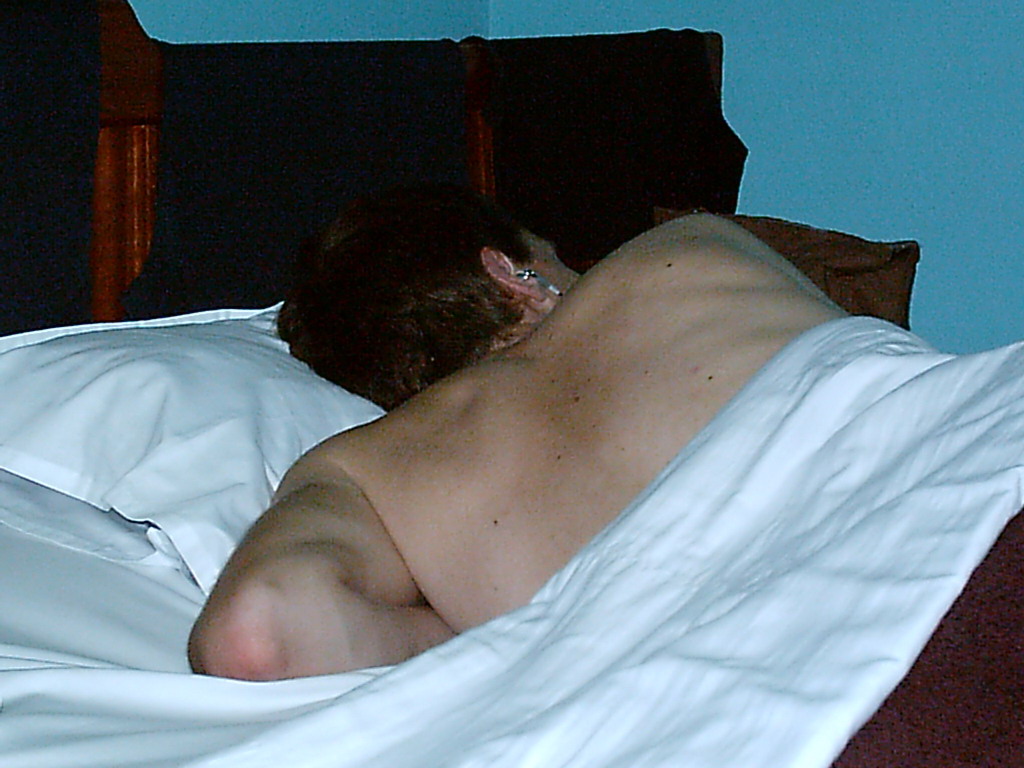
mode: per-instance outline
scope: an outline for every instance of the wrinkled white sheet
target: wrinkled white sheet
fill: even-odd
[[[530,604],[395,668],[281,683],[247,683],[189,676],[183,665],[183,639],[203,597],[173,563],[104,559],[0,525],[0,766],[248,766],[335,767],[574,766],[620,768],[707,766],[825,768],[900,679],[1007,521],[1024,503],[1024,346],[961,357],[938,354],[892,326],[860,317],[831,323],[806,334],[781,352],[622,515],[546,585]]]

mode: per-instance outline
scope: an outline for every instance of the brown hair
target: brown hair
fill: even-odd
[[[503,252],[518,266],[531,261],[521,226],[485,198],[456,185],[432,185],[397,189],[356,200],[300,254],[294,284],[278,317],[278,330],[294,356],[310,365],[318,374],[390,410],[433,382],[479,360],[491,350],[493,341],[519,321],[522,314],[508,295],[484,272],[479,252],[487,245]]]

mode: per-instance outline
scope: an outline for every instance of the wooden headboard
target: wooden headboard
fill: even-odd
[[[92,280],[92,318],[98,322],[122,319],[121,296],[141,270],[149,251],[153,234],[162,95],[162,60],[159,46],[145,34],[126,0],[99,0],[101,61],[100,124],[94,185],[92,238],[90,248],[90,265]]]
[[[722,119],[720,107],[722,38],[714,32],[661,32],[619,36],[629,62],[641,60],[634,49],[652,50],[651,61],[633,78],[651,91],[656,123],[673,132],[662,140],[655,136],[626,137],[631,142],[655,148],[644,152],[653,171],[638,162],[632,185],[651,197],[643,201],[622,184],[627,173],[612,168],[605,186],[632,202],[633,211],[609,198],[607,209],[623,209],[620,215],[597,212],[598,226],[581,226],[584,216],[570,208],[552,213],[547,228],[576,227],[547,234],[566,246],[577,268],[586,268],[607,247],[649,226],[653,204],[677,207],[696,205],[725,212],[734,210],[746,150]],[[147,37],[126,0],[98,0],[102,56],[101,123],[96,167],[91,249],[92,317],[100,322],[124,318],[123,295],[146,265],[161,214],[161,141],[167,142],[165,78],[168,47]],[[530,170],[530,162],[543,169],[549,160],[529,146],[530,132],[551,134],[551,127],[526,125],[516,111],[529,112],[529,106],[517,105],[516,68],[548,56],[553,73],[593,55],[578,46],[605,44],[598,37],[537,41],[489,41],[474,37],[457,44],[464,63],[464,163],[466,180],[476,189],[518,212],[536,206],[528,225],[548,214],[542,195],[561,202],[569,197],[564,186],[544,189],[543,171]],[[581,156],[590,157],[591,170],[584,163],[572,185],[579,192],[592,185],[589,176],[605,161],[576,126],[568,124],[563,133],[578,135]],[[541,111],[557,115],[560,102],[581,78],[578,72],[536,97],[554,103]],[[585,239],[617,218],[623,221],[594,243]],[[698,168],[706,156],[714,159],[714,167]],[[553,155],[565,154],[564,145],[550,150]],[[660,98],[663,89],[678,98]],[[503,78],[511,84],[502,92]],[[662,158],[662,146],[671,154]]]

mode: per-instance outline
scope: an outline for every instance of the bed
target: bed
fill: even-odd
[[[467,77],[513,76],[515,58],[541,62],[550,43],[497,46],[471,40],[463,45],[292,49],[217,47],[161,51],[161,104],[141,103],[138,122],[107,114],[96,173],[118,182],[99,184],[92,238],[92,323],[54,324],[0,338],[0,383],[11,407],[0,410],[0,760],[4,766],[653,766],[963,766],[1016,764],[1024,741],[1022,645],[1024,458],[1024,348],[1018,345],[962,358],[943,354],[896,329],[906,325],[918,248],[915,242],[881,243],[768,217],[734,217],[787,256],[842,305],[862,317],[855,334],[886,340],[881,350],[832,367],[821,362],[833,343],[826,328],[786,350],[733,401],[639,499],[524,606],[398,667],[275,683],[248,683],[191,675],[184,654],[186,635],[227,555],[294,458],[326,436],[381,416],[378,407],[324,382],[291,356],[274,333],[275,304],[287,279],[282,221],[302,231],[343,193],[328,180],[301,222],[256,199],[244,215],[271,217],[252,234],[226,225],[232,183],[255,199],[252,181],[214,142],[224,125],[196,106],[220,103],[259,57],[296,75],[269,107],[240,95],[246,117],[309,109],[310,90],[296,87],[371,58],[376,72],[405,71],[405,86],[430,101],[434,131],[455,136],[426,146],[396,122],[383,146],[412,145],[408,160],[390,150],[351,175],[359,186],[388,158],[406,175],[465,178],[482,190],[514,201],[527,136],[552,129],[523,124],[515,104],[467,90]],[[697,207],[733,216],[742,150],[719,134],[715,146],[732,147],[733,158],[682,185],[676,175],[601,234],[563,232],[582,267],[612,238]],[[273,258],[227,258],[225,243],[256,248],[243,235],[274,252]],[[281,170],[291,184],[321,164],[308,161]],[[671,47],[665,34],[626,42],[640,49]],[[696,79],[717,98],[719,69],[713,65]],[[249,154],[267,138],[255,128],[236,143]],[[132,27],[123,5],[101,3],[115,22]],[[686,36],[707,55],[721,40]],[[195,79],[204,70],[226,73],[222,81]],[[722,510],[744,510],[740,525]]]

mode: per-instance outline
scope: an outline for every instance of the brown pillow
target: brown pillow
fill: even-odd
[[[920,251],[916,241],[872,242],[852,235],[817,228],[776,218],[740,215],[723,215],[739,224],[791,261],[834,301],[851,314],[876,316],[909,329],[910,297]],[[655,224],[689,213],[663,208],[655,208]]]

